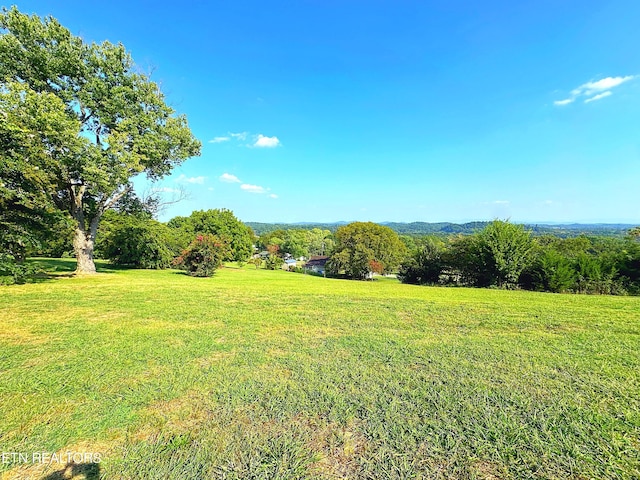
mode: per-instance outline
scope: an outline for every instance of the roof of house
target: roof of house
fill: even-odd
[[[311,256],[309,260],[304,266],[308,268],[315,266],[325,266],[330,257],[326,256]]]

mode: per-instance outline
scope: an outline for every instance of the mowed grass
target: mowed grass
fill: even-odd
[[[0,288],[0,452],[98,452],[103,462],[75,470],[79,478],[201,479],[206,478],[479,478],[640,478],[640,298],[541,294],[528,292],[406,286],[394,281],[359,282],[327,279],[285,272],[226,267],[207,279],[190,278],[175,271],[112,270],[89,278],[58,277],[41,283]],[[36,465],[11,462],[0,464],[6,478],[67,478],[64,464]],[[71,270],[73,264],[60,260],[47,265]]]

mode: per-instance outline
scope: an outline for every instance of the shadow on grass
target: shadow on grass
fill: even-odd
[[[211,278],[215,276],[215,272],[213,275],[209,276],[205,276],[191,275],[188,271],[182,270],[172,270],[171,273],[175,275],[187,276],[187,277],[199,279],[198,278],[206,279],[204,278]]]
[[[41,258],[30,258],[25,261],[30,264],[39,267],[42,272],[35,275],[31,278],[29,283],[40,283],[63,278],[69,278],[74,276],[77,264],[75,258]],[[107,261],[95,260],[97,273],[113,273],[130,269],[129,267],[109,264]]]
[[[62,469],[54,472],[42,478],[41,480],[62,480],[80,478],[87,480],[100,480],[100,466],[96,463],[69,463]]]

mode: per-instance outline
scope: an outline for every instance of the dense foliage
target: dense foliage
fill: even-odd
[[[294,258],[306,258],[316,255],[327,255],[331,253],[335,245],[335,241],[331,231],[318,228],[310,229],[289,229],[285,230],[279,229],[274,230],[261,234],[257,241],[258,248],[266,249],[270,245],[274,245],[278,246],[280,255],[288,255]]]
[[[172,261],[177,254],[178,244],[172,229],[163,224],[144,215],[130,215],[113,212],[107,212],[103,221],[103,235],[95,250],[101,258],[109,259],[113,264],[141,268],[160,269],[169,267]]]
[[[196,235],[214,235],[223,240],[228,247],[225,251],[224,261],[246,261],[253,252],[254,235],[251,229],[235,217],[232,211],[225,209],[212,209],[204,211],[195,211],[188,217],[176,217],[168,222],[168,226],[176,230],[178,236],[182,238],[184,246]]]
[[[390,273],[398,267],[406,252],[406,248],[394,231],[387,227],[370,222],[355,222],[339,228],[335,233],[336,245],[327,266],[328,271],[333,274],[338,274],[342,272],[348,277],[356,279],[366,279],[374,272],[379,273]]]
[[[422,245],[414,249],[402,264],[398,276],[399,280],[404,283],[424,285],[434,285],[438,283],[445,265],[443,259],[443,241],[432,237],[427,237]]]
[[[430,237],[415,247],[400,268],[399,279],[405,283],[422,284],[451,284],[482,287],[521,288],[540,291],[609,294],[640,293],[640,240],[632,234],[623,239],[584,236],[569,238],[550,236],[533,237],[521,226],[495,220],[481,231],[473,235],[451,237],[445,242]]]
[[[0,266],[3,276],[10,277],[19,282],[24,280],[30,273],[29,269],[21,264],[26,255],[40,248],[43,242],[52,240],[56,232],[55,226],[63,220],[63,215],[57,210],[49,192],[56,188],[56,165],[51,159],[52,152],[62,151],[69,145],[73,145],[75,140],[70,132],[75,132],[76,122],[66,116],[63,103],[54,95],[47,93],[38,94],[14,82],[8,82],[1,85],[0,92]]]
[[[228,253],[228,246],[223,239],[211,234],[198,235],[180,255],[173,262],[176,267],[186,270],[189,275],[200,277],[210,277],[222,265],[223,259],[227,257]]]

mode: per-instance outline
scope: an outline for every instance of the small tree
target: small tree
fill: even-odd
[[[263,261],[261,257],[259,256],[255,256],[248,260],[248,264],[249,263],[255,266],[256,269],[259,269],[262,265]]]
[[[490,286],[491,282],[487,267],[485,263],[485,257],[481,252],[479,239],[477,234],[473,235],[458,235],[450,240],[449,246],[442,256],[445,267],[445,272],[449,278],[449,282],[457,284],[482,287]]]
[[[269,253],[268,257],[265,260],[265,268],[269,270],[275,270],[281,267],[284,262],[282,258],[279,254],[279,249],[280,249],[278,245],[268,245],[267,250]]]
[[[531,238],[531,232],[525,230],[522,225],[511,224],[507,221],[494,220],[478,234],[479,252],[482,257],[482,261],[491,279],[491,284],[504,288],[511,288],[517,285],[521,272],[530,264],[533,245]]]

